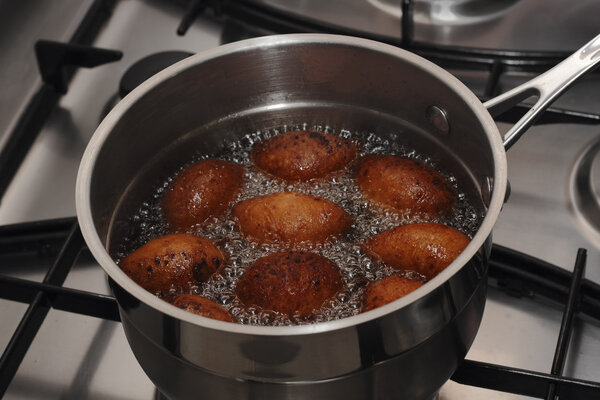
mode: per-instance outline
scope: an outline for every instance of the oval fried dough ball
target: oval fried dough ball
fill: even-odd
[[[433,218],[448,214],[456,205],[457,197],[451,187],[442,175],[426,164],[418,160],[391,155],[367,155],[358,161],[355,173],[355,181],[365,197],[375,203],[411,217]]]
[[[235,289],[235,293],[246,306],[254,305],[266,310],[271,310],[291,316],[295,315],[304,316],[311,314],[313,310],[319,309],[327,299],[331,298],[343,288],[343,283],[341,273],[338,267],[330,260],[315,253],[296,251],[274,253],[259,259],[248,268],[240,278]]]
[[[419,281],[410,279],[399,275],[393,275],[371,283],[366,288],[362,298],[362,311],[365,312],[380,307],[408,294],[423,285],[423,283]]]
[[[224,257],[220,250],[209,240],[189,234],[170,234],[155,239],[147,243],[123,259],[120,263],[120,267],[130,278],[153,294],[164,295],[172,288],[178,291],[188,291],[192,285],[206,281],[224,262]]]
[[[179,231],[185,231],[197,224],[201,223],[214,216],[218,216],[225,212],[240,190],[244,175],[244,167],[236,163],[219,160],[205,160],[192,165],[181,171],[170,184],[163,198],[162,205],[164,214],[169,225]]]
[[[235,318],[224,308],[215,302],[208,299],[202,296],[189,294],[179,294],[172,300],[172,304],[189,312],[202,316],[227,322],[236,322]]]
[[[416,271],[430,279],[434,277],[446,267],[463,251],[470,241],[468,237],[452,227],[436,223],[416,223],[397,227],[374,236],[366,241],[364,247],[370,254],[374,255],[393,268]]]
[[[255,165],[262,170],[270,174],[287,181],[305,181],[314,178],[320,178],[343,168],[357,156],[357,146],[355,142],[336,135],[315,131],[295,131],[281,134],[257,143],[252,149],[251,157]]]
[[[295,192],[283,192],[255,198],[239,203],[234,206],[232,213],[237,218],[240,229],[244,234],[261,243],[270,242],[279,242],[291,244],[301,242],[320,243],[325,242],[328,238],[339,235],[349,229],[352,223],[351,217],[341,208],[335,204],[324,199]]]

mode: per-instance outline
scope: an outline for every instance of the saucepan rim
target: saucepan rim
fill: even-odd
[[[288,336],[330,332],[364,323],[394,312],[431,293],[446,282],[474,257],[491,233],[500,212],[504,200],[507,178],[506,156],[501,136],[493,119],[478,98],[462,83],[448,72],[419,56],[399,48],[371,40],[347,36],[324,34],[289,34],[260,37],[227,44],[196,54],[169,67],[150,78],[135,89],[116,105],[101,123],[93,135],[81,160],[76,183],[76,209],[81,231],[90,251],[108,275],[121,287],[142,302],[158,311],[185,322],[206,328],[240,334],[272,336]],[[141,98],[168,79],[198,64],[234,53],[259,50],[276,46],[290,46],[298,44],[344,45],[362,47],[400,58],[435,75],[464,99],[486,132],[494,165],[494,172],[490,202],[480,228],[464,251],[441,273],[417,290],[389,304],[354,316],[326,322],[305,325],[283,326],[256,326],[225,322],[204,317],[182,310],[158,298],[138,285],[123,272],[108,253],[96,231],[91,209],[90,187],[96,161],[104,143],[124,114]]]

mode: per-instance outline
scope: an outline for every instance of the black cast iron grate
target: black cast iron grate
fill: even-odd
[[[600,397],[600,383],[564,377],[562,373],[575,317],[583,316],[600,322],[600,286],[582,278],[585,265],[585,250],[579,250],[573,273],[531,257],[494,244],[491,256],[489,274],[490,284],[517,296],[537,297],[560,304],[565,309],[555,356],[550,374],[467,360],[462,363],[452,378],[459,383],[517,394],[549,399],[590,399]],[[62,284],[81,253],[87,251],[75,217],[0,227],[0,260],[34,256],[35,261],[53,259],[42,283],[0,275],[0,298],[30,304],[0,359],[0,398],[5,393],[47,314],[51,308],[115,321],[120,321],[114,297],[62,287]],[[188,9],[177,32],[183,34],[198,15],[209,9],[224,26],[224,40],[270,33],[321,32],[361,36],[402,47],[427,58],[445,68],[475,69],[488,71],[489,75],[482,98],[492,97],[497,91],[499,80],[503,73],[514,70],[534,73],[546,70],[568,55],[560,52],[525,52],[466,48],[418,43],[413,40],[413,0],[403,0],[403,38],[383,37],[307,21],[250,1],[180,0]],[[15,129],[7,135],[10,146],[3,148],[0,154],[0,200],[50,112],[65,91],[73,70],[62,71],[52,64],[48,80],[23,112]],[[67,52],[66,64],[86,65],[88,57],[110,60],[118,59],[119,53],[78,46],[91,42],[103,22],[109,18],[114,5],[114,0],[96,0],[85,17],[72,41],[75,46],[51,46]],[[561,123],[600,124],[600,115],[569,110],[549,109],[537,123]],[[524,112],[524,108],[516,107],[497,119],[507,122],[516,122]]]
[[[56,107],[62,95],[67,92],[68,86],[78,66],[90,68],[110,62],[118,60],[122,57],[122,53],[118,51],[89,47],[104,24],[111,16],[116,0],[95,0],[90,7],[68,43],[55,42],[41,39],[35,45],[35,52],[38,63],[38,67],[43,83],[31,97],[14,127],[6,135],[6,139],[0,151],[0,204],[7,189],[50,114]]]

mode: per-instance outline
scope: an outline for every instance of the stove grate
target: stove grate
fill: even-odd
[[[468,360],[464,361],[451,379],[458,383],[549,400],[553,400],[558,396],[562,399],[586,399],[596,398],[600,392],[600,383],[564,378],[562,374],[574,325],[574,318],[580,311],[583,315],[587,311],[587,316],[597,320],[596,307],[583,307],[586,297],[594,303],[597,296],[589,298],[591,292],[597,292],[600,286],[583,279],[586,260],[586,249],[579,249],[574,268],[572,273],[537,259],[494,244],[491,257],[489,276],[498,280],[497,287],[502,288],[510,294],[518,296],[527,295],[531,297],[540,296],[546,300],[553,300],[564,305],[564,312],[553,362],[551,373],[547,374]],[[571,282],[567,288],[566,282]]]
[[[569,338],[574,329],[575,316],[600,322],[600,286],[583,278],[585,263],[585,250],[580,250],[573,273],[538,259],[498,245],[493,245],[489,267],[489,284],[515,296],[525,296],[546,301],[550,300],[565,309],[556,353],[551,374],[470,360],[464,360],[451,379],[458,383],[532,397],[551,399],[556,395],[563,399],[590,399],[600,397],[600,383],[565,377],[561,375],[568,348]],[[62,287],[63,282],[82,251],[87,251],[76,218],[72,217],[0,227],[0,261],[6,257],[14,260],[22,250],[21,256],[31,262],[33,256],[39,266],[41,259],[54,259],[53,263],[42,283],[0,275],[0,298],[30,304],[28,309],[0,359],[0,397],[4,394],[50,308],[119,322],[119,317],[116,300],[110,296]]]
[[[29,305],[6,348],[0,360],[0,394],[4,393],[12,380],[19,366],[43,322],[52,305],[48,301],[48,295],[43,291],[37,291],[28,301]],[[78,224],[73,224],[61,249],[53,264],[44,277],[43,284],[55,286],[61,286],[66,278],[71,267],[76,260],[82,248],[84,242],[80,232]],[[3,293],[10,292],[3,289]]]
[[[42,40],[40,45],[36,45],[36,51],[40,68],[47,67],[40,72],[43,76],[49,74],[53,76],[46,76],[44,81],[52,80],[52,84],[42,84],[28,102],[13,129],[7,132],[5,143],[0,152],[0,202],[13,178],[41,130],[45,122],[58,103],[61,97],[67,91],[67,86],[74,74],[75,70],[74,64],[80,64],[85,60],[80,51],[76,58],[72,56],[68,60],[64,51],[61,55],[55,53],[58,47],[71,46],[81,50],[81,45],[87,45],[93,42],[100,29],[110,16],[115,4],[115,0],[95,0],[90,7],[68,44],[57,44]],[[113,60],[121,55],[113,52],[110,59]],[[54,47],[49,53],[49,47]]]
[[[582,399],[600,397],[600,383],[562,377],[561,372],[575,316],[600,322],[600,285],[581,278],[585,262],[580,252],[574,274],[524,254],[494,244],[491,256],[489,272],[489,284],[516,296],[524,296],[551,302],[566,308],[552,371],[548,374],[468,360],[462,363],[452,378],[459,383],[517,394],[550,399],[554,397]],[[0,275],[0,298],[30,304],[0,359],[0,398],[4,395],[50,308],[116,321],[120,319],[114,297],[62,287],[63,283],[80,253],[87,251],[75,217],[0,227],[0,260],[25,259],[35,267],[53,260],[42,283]],[[536,73],[549,69],[569,54],[562,52],[531,52],[466,48],[414,42],[413,0],[403,0],[402,38],[391,38],[306,20],[248,0],[228,1],[179,0],[189,8],[179,28],[182,35],[202,9],[211,9],[214,16],[224,24],[224,33],[242,29],[242,36],[248,37],[270,33],[317,32],[360,36],[398,46],[414,52],[446,68],[487,71],[489,76],[482,94],[483,99],[496,95],[502,75],[512,71]],[[59,101],[60,93],[45,85],[34,96],[25,109],[0,154],[0,200],[47,117]],[[100,26],[109,18],[115,4],[115,0],[95,0],[70,43],[90,44]],[[561,123],[600,124],[600,115],[570,110],[549,109],[537,123]],[[506,122],[516,122],[524,112],[525,107],[517,106],[497,119]]]

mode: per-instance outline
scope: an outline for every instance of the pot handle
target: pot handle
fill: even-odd
[[[505,149],[508,150],[535,121],[548,106],[555,100],[581,76],[596,66],[600,61],[600,34],[579,50],[548,71],[527,82],[508,91],[484,103],[484,105],[492,116],[497,116],[522,101],[532,96],[538,96],[536,103],[505,135],[503,140]]]

